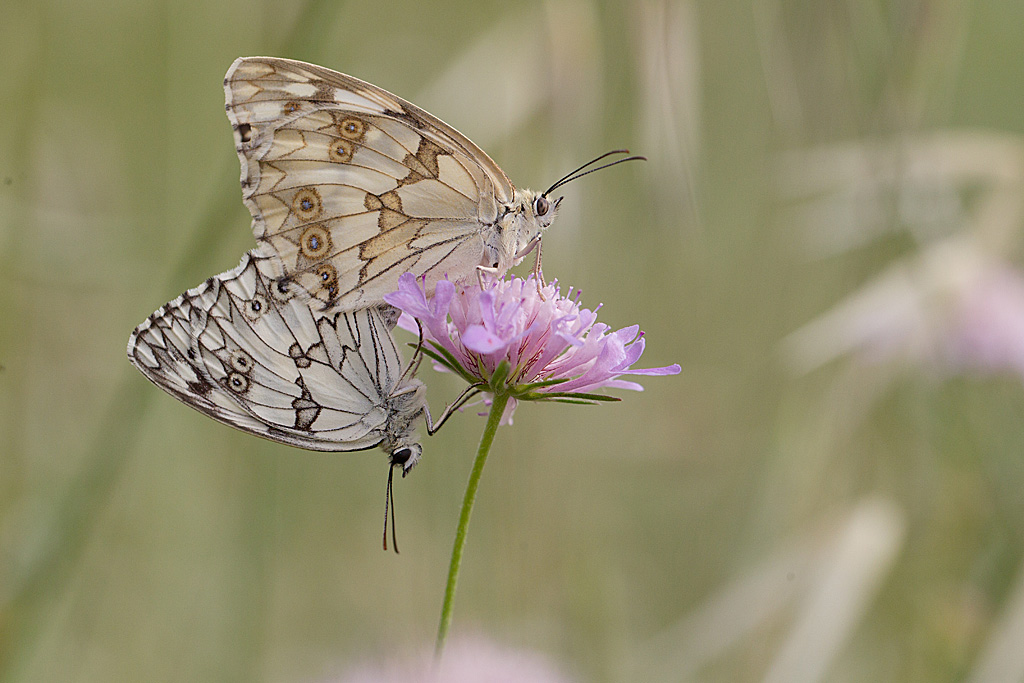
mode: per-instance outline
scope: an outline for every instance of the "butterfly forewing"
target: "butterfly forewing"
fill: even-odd
[[[381,303],[383,295],[396,289],[398,277],[405,272],[427,276],[429,284],[445,276],[460,277],[472,272],[484,255],[484,230],[493,229],[499,204],[510,202],[515,189],[494,162],[465,136],[421,109],[373,85],[315,65],[281,59],[257,57],[236,60],[225,78],[227,112],[233,126],[242,168],[243,197],[253,217],[253,230],[263,249],[275,257],[273,277],[296,286],[301,294],[319,301],[322,308],[349,310]]]
[[[401,359],[380,310],[373,308],[350,313],[319,313],[298,297],[285,297],[273,289],[271,260],[250,252],[237,268],[211,279],[163,307],[136,329],[129,341],[128,354],[134,364],[154,383],[189,405],[225,423],[269,439],[314,450],[344,451],[371,448],[394,430],[393,420],[409,421],[414,414],[396,415],[391,406],[390,395],[401,392]]]

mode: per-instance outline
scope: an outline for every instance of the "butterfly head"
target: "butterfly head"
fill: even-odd
[[[525,255],[535,248],[540,240],[542,232],[553,223],[561,198],[552,201],[546,194],[528,190],[517,190],[513,199],[509,204],[503,206],[498,217],[495,230],[485,236],[486,253],[481,266],[490,269],[500,276],[513,266],[519,264]]]
[[[565,184],[596,171],[628,161],[646,159],[640,156],[628,156],[591,168],[596,163],[612,155],[628,154],[628,150],[613,150],[597,157],[562,177],[543,192],[527,190],[517,191],[513,201],[498,218],[500,245],[489,245],[498,258],[494,260],[493,267],[499,273],[503,273],[512,265],[518,264],[526,254],[539,246],[543,231],[551,225],[563,198],[552,199],[552,193]]]
[[[520,239],[525,238],[527,242],[532,239],[542,231],[551,225],[557,213],[557,209],[563,198],[559,197],[553,200],[548,197],[546,193],[541,193],[530,190],[523,190],[514,211],[518,214],[523,228]]]
[[[398,443],[390,455],[390,463],[392,467],[398,466],[402,468],[403,478],[417,464],[422,454],[422,447],[419,443],[412,442],[408,443]]]

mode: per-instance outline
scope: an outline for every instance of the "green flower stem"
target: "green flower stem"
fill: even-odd
[[[435,648],[435,659],[441,658],[451,622],[454,597],[470,518],[482,472],[492,443],[509,398],[508,394],[495,394],[494,398],[466,489],[452,553]]]

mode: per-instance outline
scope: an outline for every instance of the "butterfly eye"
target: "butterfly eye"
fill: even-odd
[[[398,466],[402,467],[404,477],[419,460],[422,453],[422,447],[417,444],[404,446],[393,452],[390,458],[391,467]]]
[[[536,216],[542,216],[546,214],[550,207],[550,201],[544,196],[542,195],[537,197],[534,203],[534,211]]]

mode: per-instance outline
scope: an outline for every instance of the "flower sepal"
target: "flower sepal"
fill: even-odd
[[[617,402],[622,400],[618,397],[599,394],[593,394],[574,392],[526,392],[512,391],[509,395],[520,401],[545,401],[586,405],[595,405],[600,402]]]
[[[480,380],[465,369],[449,351],[437,343],[432,340],[427,340],[432,349],[424,345],[420,347],[420,352],[448,370],[458,375],[471,384],[479,384]]]
[[[507,359],[501,360],[487,379],[487,385],[491,393],[496,395],[503,394],[511,394],[510,390],[514,388],[507,386],[507,382],[511,369],[511,365]],[[481,375],[486,377],[486,369],[481,365]]]

